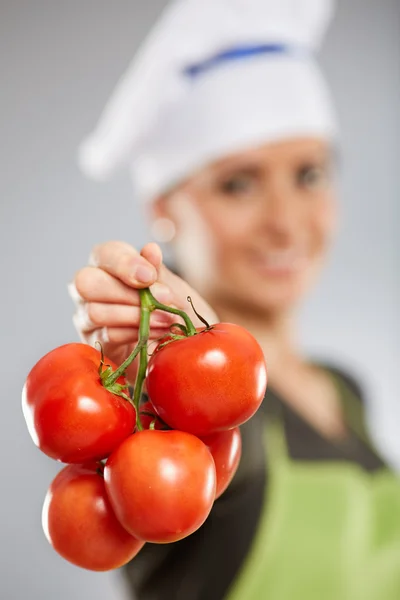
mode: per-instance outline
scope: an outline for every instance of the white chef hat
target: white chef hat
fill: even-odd
[[[262,143],[296,136],[311,135],[333,138],[336,133],[335,117],[329,93],[314,57],[332,14],[332,0],[175,0],[165,11],[141,48],[111,97],[94,132],[80,147],[79,160],[82,170],[89,176],[99,180],[108,179],[119,167],[129,164],[137,194],[144,200],[154,198],[205,164],[226,154]]]

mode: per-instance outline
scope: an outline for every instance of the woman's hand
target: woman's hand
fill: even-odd
[[[186,311],[196,326],[202,326],[201,322],[196,318],[187,301],[187,296],[191,296],[197,311],[210,323],[218,322],[217,316],[207,303],[184,281],[166,268],[162,261],[162,254],[158,245],[153,243],[146,244],[140,253],[126,242],[112,241],[95,247],[92,252],[88,266],[78,271],[73,282],[68,288],[76,306],[76,311],[73,318],[75,326],[82,340],[92,346],[97,341],[101,342],[106,356],[118,364],[122,363],[137,343],[140,313],[139,289],[150,287],[153,294],[159,302],[177,307]],[[177,316],[160,311],[154,311],[151,316],[151,340],[155,340],[166,333],[173,322],[180,321]],[[128,379],[134,381],[136,369],[135,362],[128,372]]]

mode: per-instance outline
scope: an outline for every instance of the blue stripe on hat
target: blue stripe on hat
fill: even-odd
[[[222,51],[208,59],[188,66],[183,69],[183,73],[189,77],[194,78],[219,65],[228,62],[248,58],[264,54],[286,54],[292,52],[295,48],[282,43],[271,43],[266,44],[243,46],[236,47]]]

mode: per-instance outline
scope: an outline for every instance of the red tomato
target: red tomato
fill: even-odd
[[[174,429],[185,431],[201,436],[240,425],[249,419],[259,407],[265,394],[267,379],[266,367],[262,349],[252,335],[239,325],[220,323],[191,337],[171,342],[155,352],[149,361],[146,385],[150,399],[161,419]]]
[[[241,456],[241,435],[239,427],[215,433],[205,437],[201,438],[209,449],[213,457],[216,470],[216,500],[225,491],[235,475]]]
[[[168,428],[159,418],[156,413],[150,401],[147,401],[140,405],[140,409],[139,413],[140,415],[140,419],[143,429],[149,429],[152,422],[155,421],[154,425],[154,429],[159,430],[163,430]]]
[[[104,571],[117,568],[127,563],[137,554],[144,544],[129,534],[118,521],[111,507],[105,490],[104,479],[97,471],[99,465],[95,463],[83,465],[67,465],[54,479],[45,498],[42,515],[42,522],[45,535],[52,546],[63,558],[80,567],[96,571]]]
[[[111,455],[107,461],[104,473],[106,488],[112,506],[118,519],[127,531],[139,539],[157,543],[165,543],[179,540],[189,535],[201,526],[210,512],[215,496],[216,479],[214,462],[208,449],[198,438],[185,432],[169,431],[144,430],[133,435],[124,441]]]
[[[108,391],[103,387],[98,372],[100,361],[100,353],[94,348],[87,345],[75,343],[62,346],[45,355],[33,368],[28,376],[23,390],[22,401],[23,410],[28,429],[35,444],[47,455],[63,462],[78,463],[105,458],[128,436],[133,432],[135,425],[135,410],[128,401]],[[125,383],[122,377],[118,383]]]

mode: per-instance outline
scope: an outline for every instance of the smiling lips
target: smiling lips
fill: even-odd
[[[306,265],[306,256],[303,250],[291,248],[289,249],[259,253],[255,256],[254,263],[257,269],[264,275],[278,276],[287,275],[292,275],[297,273],[304,269]]]

